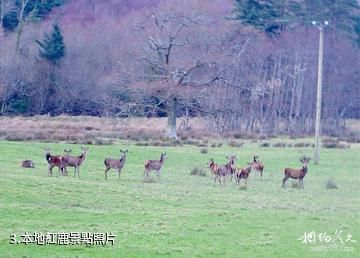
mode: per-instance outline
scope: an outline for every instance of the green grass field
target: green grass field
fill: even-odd
[[[108,146],[89,146],[88,156],[80,170],[80,179],[72,177],[73,169],[69,168],[69,177],[58,177],[56,168],[53,177],[48,177],[43,148],[50,147],[54,153],[62,154],[64,147],[71,147],[75,153],[80,152],[80,146],[73,145],[29,142],[30,143],[0,141],[0,257],[277,257],[360,257],[360,211],[359,194],[360,176],[359,145],[352,145],[350,149],[322,149],[320,165],[309,164],[309,171],[304,180],[304,191],[294,188],[290,179],[285,190],[281,188],[284,167],[300,168],[299,155],[313,156],[313,148],[260,148],[254,143],[248,143],[240,148],[209,148],[208,154],[202,154],[197,146],[173,147],[148,147],[136,146],[130,142],[121,142]],[[206,176],[193,176],[189,173],[194,166],[206,167],[206,162],[212,157],[219,163],[225,163],[225,156],[232,153],[238,155],[237,166],[244,166],[256,152],[265,165],[263,181],[253,175],[249,177],[247,189],[241,189],[233,183],[214,187],[209,171]],[[39,246],[35,244],[9,244],[10,234],[17,234],[17,241],[24,232],[93,232],[111,232],[116,234],[115,245],[98,246],[72,245],[65,246],[53,245]],[[336,230],[343,230],[341,236],[346,247],[351,247],[353,251],[311,251],[309,247],[334,245],[325,243],[305,244],[298,240],[305,232],[326,233],[333,237]],[[168,156],[162,171],[161,181],[146,183],[143,178],[143,160],[158,158],[164,149]],[[117,157],[120,149],[128,148],[130,152],[120,180],[114,170],[105,182],[103,161],[105,157]],[[34,159],[36,166],[35,170],[19,168],[22,159]],[[333,177],[339,189],[328,189],[324,186]],[[349,233],[356,242],[345,242]],[[334,243],[340,248],[343,244],[338,240]]]

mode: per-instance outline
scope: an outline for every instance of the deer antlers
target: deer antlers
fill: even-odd
[[[300,157],[300,159],[299,159],[301,163],[306,164],[311,160],[311,158],[306,156],[302,156],[304,157]]]

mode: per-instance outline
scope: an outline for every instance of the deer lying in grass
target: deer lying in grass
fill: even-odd
[[[311,158],[304,156],[300,158],[300,161],[303,165],[304,166],[300,169],[285,168],[284,173],[284,177],[282,183],[282,187],[285,188],[285,182],[290,178],[294,179],[298,179],[299,183],[299,188],[302,187],[300,188],[304,189],[303,184],[303,178],[306,176],[307,172],[307,166]]]
[[[121,171],[124,166],[126,159],[126,155],[128,152],[128,150],[122,151],[121,149],[120,152],[122,154],[119,159],[106,158],[104,161],[105,167],[105,180],[107,180],[107,174],[110,169],[117,169],[118,171],[119,179],[120,181],[120,177]]]
[[[145,161],[144,166],[144,175],[147,176],[148,176],[149,172],[155,170],[158,178],[160,179],[161,169],[163,165],[166,158],[166,153],[162,153],[160,159],[161,160],[149,160]]]
[[[60,175],[60,170],[62,173],[62,175],[64,175],[63,168],[63,157],[59,155],[51,155],[50,152],[51,150],[47,148],[45,148],[46,154],[45,152],[45,157],[49,165],[48,171],[48,175],[51,176],[52,176],[52,169],[56,166],[58,167],[59,171],[59,177]]]
[[[211,171],[214,176],[214,187],[216,183],[216,181],[219,181],[219,184],[222,185],[221,180],[222,177],[223,179],[223,184],[225,184],[226,177],[228,174],[228,167],[224,166],[220,166],[215,163],[213,159],[210,159],[209,163],[208,161],[208,165]]]
[[[249,163],[248,161],[248,164],[249,166],[245,168],[238,168],[236,172],[235,177],[237,183],[240,184],[241,179],[245,179],[246,184],[247,186],[247,180],[251,172],[252,166],[253,163]]]
[[[72,150],[68,151],[67,150],[67,155],[63,156],[62,160],[63,162],[62,166],[67,176],[67,172],[66,167],[73,167],[75,168],[74,173],[74,178],[76,175],[76,171],[78,175],[79,178],[79,169],[83,161],[85,160],[88,149],[89,148],[81,147],[82,153],[78,156],[72,156],[68,155],[71,151]]]
[[[34,163],[32,160],[24,160],[23,162],[22,160],[21,167],[26,168],[35,168],[35,164]]]
[[[262,176],[264,167],[263,163],[259,160],[257,160],[259,156],[254,156],[253,160],[252,167],[254,170],[255,171],[256,171],[258,175],[259,173],[262,180]]]

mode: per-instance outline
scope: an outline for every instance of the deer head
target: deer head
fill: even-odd
[[[311,159],[310,157],[302,156],[304,157],[300,157],[300,162],[304,165],[302,166],[307,167],[308,164]]]
[[[167,152],[161,154],[161,160],[163,160],[167,159],[167,155],[166,157],[167,154],[165,153]]]

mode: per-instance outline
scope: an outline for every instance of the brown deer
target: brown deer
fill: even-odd
[[[218,165],[216,164],[215,163],[213,159],[211,158],[209,162],[207,164],[211,172],[212,177],[215,177],[217,169],[218,169]]]
[[[248,164],[249,166],[245,168],[238,168],[235,175],[235,179],[238,184],[240,184],[241,179],[245,179],[246,184],[247,184],[247,180],[251,172],[252,166],[253,163],[249,163],[248,161]]]
[[[230,180],[231,182],[233,178],[236,171],[235,162],[236,158],[237,160],[236,155],[231,155],[226,157],[228,160],[227,164],[225,164],[225,166],[227,169],[227,178],[231,177],[230,178]]]
[[[118,171],[119,179],[120,181],[120,177],[121,171],[124,166],[126,159],[126,155],[128,152],[128,150],[122,151],[121,149],[120,152],[122,154],[119,159],[106,158],[104,161],[105,167],[105,180],[107,180],[107,174],[110,169],[117,169]]]
[[[299,183],[299,188],[302,187],[300,188],[304,189],[303,184],[303,179],[306,175],[308,170],[307,166],[311,158],[304,156],[300,158],[300,161],[303,165],[304,166],[300,169],[285,168],[284,173],[284,177],[282,181],[282,187],[285,188],[285,182],[290,178],[294,179],[298,179]]]
[[[262,180],[262,176],[264,167],[263,163],[259,160],[256,160],[260,157],[258,156],[254,156],[253,159],[252,167],[257,173],[257,174],[261,175],[260,176]]]
[[[48,171],[48,175],[51,176],[52,176],[52,169],[56,166],[58,167],[59,171],[59,177],[60,175],[60,170],[62,173],[62,175],[64,175],[63,170],[63,160],[62,162],[63,157],[59,155],[51,155],[50,152],[51,151],[49,148],[45,148],[46,154],[45,152],[45,157],[49,165]]]
[[[160,179],[161,169],[163,165],[166,158],[166,153],[162,153],[160,159],[161,160],[149,160],[145,161],[144,166],[145,167],[144,171],[144,175],[148,176],[149,172],[150,172],[153,170],[155,170],[158,178]]]
[[[34,163],[32,160],[24,160],[23,162],[22,160],[21,167],[26,168],[35,168],[35,164]]]
[[[72,156],[68,155],[69,151],[68,152],[67,155],[63,156],[62,160],[63,162],[62,166],[67,176],[67,172],[66,167],[73,167],[75,168],[74,173],[74,178],[76,175],[76,171],[78,175],[78,177],[80,177],[79,173],[79,169],[83,161],[85,160],[88,149],[89,148],[83,147],[81,147],[82,153],[78,156]]]
[[[208,161],[208,165],[214,177],[214,188],[217,180],[221,186],[222,185],[221,180],[222,177],[223,179],[223,184],[225,184],[226,177],[228,174],[228,167],[224,166],[220,166],[216,164],[212,158],[211,158],[209,162]]]

